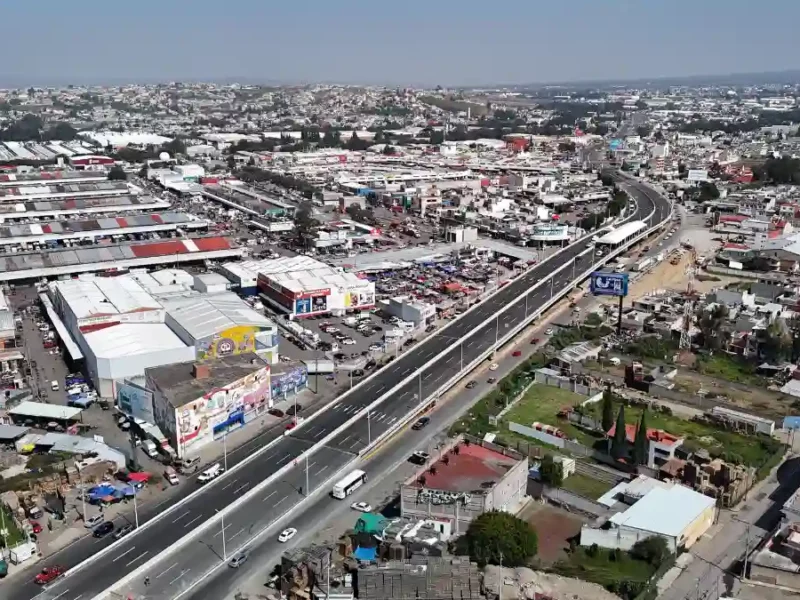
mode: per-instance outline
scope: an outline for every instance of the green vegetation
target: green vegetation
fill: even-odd
[[[598,480],[580,473],[573,473],[563,481],[561,487],[574,493],[589,499],[596,500],[611,489],[612,486],[606,482]]]
[[[467,531],[457,542],[459,553],[468,555],[482,567],[488,564],[502,564],[509,567],[525,566],[536,555],[538,548],[538,541],[536,533],[528,523],[507,512],[491,511],[481,514],[471,522]]]
[[[540,477],[542,482],[552,487],[561,487],[564,479],[563,474],[563,466],[560,462],[556,462],[552,454],[547,454],[542,458],[539,470]]]
[[[546,364],[546,357],[542,354],[536,354],[500,381],[496,389],[489,393],[472,407],[466,416],[452,426],[449,434],[453,436],[463,433],[467,433],[476,437],[482,437],[486,433],[496,431],[496,427],[490,425],[489,418],[497,414],[529,383],[533,380],[533,373]]]
[[[755,374],[755,366],[742,360],[730,356],[724,353],[716,353],[711,356],[702,356],[697,362],[697,370],[703,374],[733,382],[762,387],[767,381]]]
[[[763,435],[745,435],[721,429],[705,423],[686,420],[668,414],[652,411],[647,415],[647,427],[654,429],[659,429],[685,439],[685,447],[691,450],[705,448],[714,459],[718,457],[730,462],[754,467],[758,469],[774,459],[774,455],[782,456],[782,444],[773,438]],[[642,412],[628,410],[625,421],[629,424],[636,424]]]
[[[419,98],[420,102],[431,105],[450,112],[467,112],[468,108],[474,118],[488,113],[487,106],[456,99],[449,97],[423,96]]]
[[[1,535],[0,538],[0,547],[5,547],[12,548],[25,540],[25,535],[17,526],[12,517],[12,514],[5,505],[0,505],[0,509],[3,513],[3,522],[7,531],[7,534],[4,539]]]
[[[558,427],[571,439],[577,439],[582,443],[590,447],[599,439],[590,433],[557,416],[560,411],[565,408],[573,408],[586,398],[570,391],[542,384],[535,384],[526,392],[525,396],[504,415],[502,437],[520,439],[534,444],[536,440],[507,431],[507,422],[514,422],[530,427],[534,422],[538,422]]]
[[[639,358],[652,358],[662,360],[669,360],[678,349],[677,345],[674,341],[665,339],[659,336],[650,335],[641,337],[630,343],[626,344],[623,350],[625,354]]]
[[[619,595],[625,600],[632,600],[645,590],[650,578],[656,570],[650,563],[633,557],[630,553],[618,550],[607,550],[593,545],[589,547],[576,547],[570,551],[567,559],[555,563],[550,570],[555,573],[567,577],[573,577],[601,585],[610,592]]]

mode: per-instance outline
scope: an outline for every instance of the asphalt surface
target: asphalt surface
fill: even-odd
[[[70,576],[55,582],[44,590],[32,583],[33,571],[27,578],[21,574],[3,583],[3,599],[8,600],[29,600],[34,597],[43,600],[86,600],[95,596],[165,550],[282,467],[288,464],[412,373],[418,375],[374,411],[369,419],[363,418],[328,443],[327,448],[313,455],[314,466],[309,472],[312,487],[349,462],[375,438],[419,405],[419,398],[427,398],[468,364],[490,348],[506,331],[514,328],[581,273],[590,268],[592,253],[579,256],[587,250],[586,242],[573,245],[507,285],[496,294],[376,373],[370,380],[341,399],[335,408],[327,410],[305,426],[301,426],[231,475],[207,484],[206,491],[177,508],[154,525],[126,538],[116,548]],[[667,218],[670,204],[640,182],[623,182],[637,203],[637,210],[630,218],[643,219],[655,209],[648,222],[654,224]],[[300,501],[303,486],[290,476],[263,492],[265,505],[277,519],[284,511],[283,506]],[[111,539],[97,541],[88,537],[40,566],[56,564],[69,569],[111,543]],[[248,511],[238,511],[225,531],[246,533],[255,520]],[[482,323],[538,283],[550,279],[551,285],[545,284],[528,294],[527,301],[518,303],[489,324],[479,328]],[[573,262],[575,267],[550,276],[556,268]],[[422,367],[442,351],[447,353],[427,368]],[[219,545],[209,544],[209,554],[220,553],[221,539]],[[465,335],[475,332],[464,344],[457,344]],[[168,556],[163,562],[170,565]]]

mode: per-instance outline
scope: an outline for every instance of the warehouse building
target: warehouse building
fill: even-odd
[[[682,485],[655,480],[651,478],[639,477],[623,487],[617,485],[612,491],[627,503],[634,502],[628,509],[614,514],[603,523],[582,526],[580,540],[581,546],[590,546],[594,544],[602,548],[629,550],[639,541],[655,536],[665,538],[669,551],[676,555],[679,550],[690,548],[714,523],[717,513],[716,500]],[[606,496],[599,498],[599,503],[606,503]]]
[[[114,277],[84,276],[78,279],[55,282],[50,286],[49,296],[54,308],[55,325],[65,339],[73,340],[85,362],[85,369],[101,397],[114,399],[123,380],[141,381],[147,368],[201,359],[255,353],[267,364],[278,359],[278,333],[275,324],[250,308],[242,299],[229,292],[205,294],[198,290],[215,291],[206,275],[192,276],[182,270],[165,270],[153,273],[138,272]]]
[[[103,182],[66,184],[61,183],[55,184],[49,182],[45,185],[31,185],[12,187],[5,187],[0,190],[0,202],[4,203],[24,201],[39,199],[80,198],[107,196],[121,196],[130,194],[130,189],[127,183],[116,181],[101,181]]]
[[[172,298],[162,301],[166,311],[166,323],[185,344],[194,348],[197,360],[249,353],[256,353],[270,364],[278,361],[278,328],[273,322],[254,310],[235,294],[230,292],[214,294]]]
[[[258,291],[263,299],[279,310],[295,318],[324,314],[343,314],[349,310],[372,309],[375,304],[375,284],[354,274],[327,265],[310,257],[298,256],[265,261],[260,264],[257,282]]]

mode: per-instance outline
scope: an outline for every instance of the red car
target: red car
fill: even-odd
[[[539,344],[541,340],[539,339],[541,338],[534,338],[531,340],[531,344],[536,345],[534,344]]]
[[[520,357],[522,353],[521,352],[520,350],[514,350],[512,354],[513,357]]]
[[[292,420],[287,424],[285,428],[287,431],[295,428],[297,424],[296,420]]]
[[[38,522],[34,521],[30,521],[31,527],[32,525],[32,530],[34,534],[38,534],[42,532],[42,527]]]
[[[50,582],[62,575],[64,571],[63,567],[60,566],[44,567],[41,572],[37,574],[34,580],[36,584],[45,584]]]

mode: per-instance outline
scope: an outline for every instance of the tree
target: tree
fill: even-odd
[[[71,125],[69,123],[59,122],[47,129],[44,133],[42,137],[44,140],[48,140],[71,141],[76,139],[78,135],[78,131]]]
[[[618,414],[611,446],[611,455],[615,460],[619,460],[627,456],[627,445],[626,426],[624,410],[624,404],[621,404]]]
[[[165,144],[162,148],[162,150],[169,153],[173,157],[179,154],[186,154],[186,145],[181,139],[176,137],[176,138],[169,142]]]
[[[364,222],[365,217],[364,213],[365,213],[364,209],[356,203],[353,203],[348,206],[345,211],[352,220],[360,222]]]
[[[602,427],[604,432],[610,431],[613,424],[613,394],[609,385],[603,393],[602,402]]]
[[[666,541],[662,536],[651,536],[636,542],[630,550],[630,554],[635,558],[646,562],[657,569],[671,554]]]
[[[563,483],[563,466],[561,462],[556,462],[551,454],[546,454],[542,459],[539,470],[541,479],[542,482],[552,487],[560,487]]]
[[[636,128],[636,132],[639,137],[645,138],[649,136],[651,131],[649,127],[647,126],[639,126]]]
[[[638,426],[635,437],[633,449],[633,460],[635,465],[643,465],[647,464],[649,446],[647,434],[646,413],[646,409],[644,409],[641,414],[640,420]]]
[[[787,325],[783,319],[778,318],[768,325],[766,329],[763,333],[763,340],[760,347],[761,352],[765,360],[772,362],[781,362],[791,357],[793,346],[793,339],[792,334]]]
[[[117,181],[123,181],[127,180],[127,173],[120,166],[116,165],[109,170],[108,176],[108,180]]]
[[[538,551],[538,541],[536,533],[526,522],[507,512],[490,511],[483,513],[471,522],[465,535],[458,540],[457,547],[460,553],[468,555],[482,567],[488,564],[501,564],[512,568],[526,565]]]
[[[384,146],[382,153],[387,156],[392,156],[396,154],[397,152],[395,148],[391,145],[388,144]]]
[[[298,208],[294,216],[294,221],[298,239],[302,245],[306,245],[308,238],[315,233],[318,223],[313,217],[313,208],[310,202],[303,202]]]

